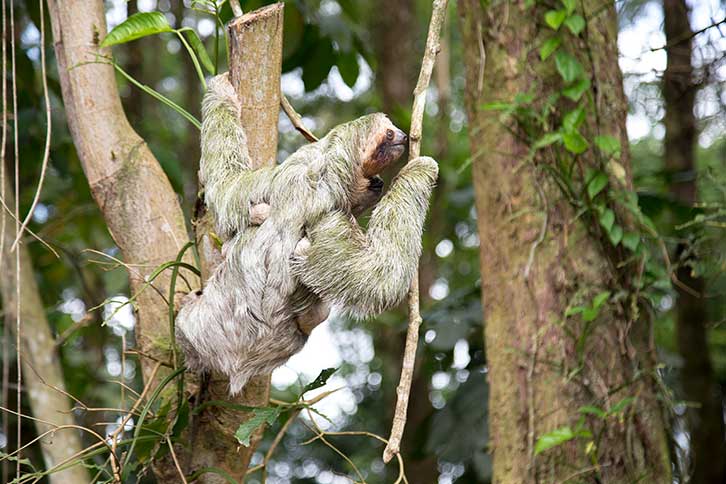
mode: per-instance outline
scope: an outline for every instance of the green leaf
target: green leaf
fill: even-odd
[[[535,456],[547,450],[560,445],[575,438],[575,434],[570,427],[565,426],[554,430],[539,437],[535,445]]]
[[[635,252],[640,242],[640,236],[636,233],[628,232],[623,235],[622,244],[628,249],[633,252]]]
[[[301,395],[307,392],[321,387],[325,385],[332,374],[333,375],[337,370],[337,368],[327,368],[322,370],[318,376],[311,382],[306,385],[302,391]]]
[[[585,119],[585,111],[583,107],[579,107],[567,113],[563,118],[562,124],[566,132],[575,132]]]
[[[576,14],[569,17],[564,21],[564,25],[571,31],[573,35],[577,36],[585,27],[585,20],[580,14]]]
[[[580,79],[572,85],[562,90],[562,94],[573,101],[577,102],[582,96],[590,87],[590,83],[589,79]]]
[[[255,409],[253,416],[239,426],[235,434],[236,439],[240,442],[241,445],[248,446],[250,445],[250,439],[253,433],[261,426],[265,424],[270,425],[277,419],[281,412],[281,407],[261,407]]]
[[[565,82],[569,84],[582,77],[584,71],[582,66],[578,60],[573,56],[565,51],[559,50],[555,55],[555,63],[558,72]]]
[[[111,30],[101,43],[101,47],[106,47],[127,42],[147,36],[163,32],[171,32],[172,29],[163,13],[159,12],[141,12],[133,15]]]
[[[597,172],[587,185],[587,191],[590,199],[594,199],[608,184],[608,180],[607,175],[601,172]]]
[[[608,413],[613,414],[619,413],[623,411],[624,409],[635,401],[635,397],[626,397],[617,403],[610,409]]]
[[[589,145],[586,139],[576,131],[575,132],[565,133],[562,135],[565,147],[568,151],[574,154],[580,154],[586,151]]]
[[[605,230],[609,233],[611,231],[615,221],[615,215],[612,209],[607,209],[600,215],[599,219],[600,223]]]
[[[582,319],[586,322],[590,322],[596,319],[599,313],[599,308],[591,307],[589,307],[584,310],[582,314]]]
[[[612,292],[608,291],[603,291],[595,296],[593,299],[592,306],[596,308],[600,308],[609,298]]]
[[[556,132],[554,133],[548,133],[543,136],[533,144],[533,149],[540,149],[562,140],[562,135]]]
[[[611,242],[613,246],[617,246],[621,241],[623,236],[623,230],[621,226],[619,225],[615,225],[609,233],[609,237]]]
[[[209,74],[214,74],[214,65],[208,54],[207,50],[199,37],[195,31],[191,29],[184,29],[184,35],[194,51],[198,59],[202,65]]]
[[[578,409],[578,411],[582,414],[589,414],[594,415],[600,418],[604,418],[607,416],[606,412],[599,408],[594,406],[592,406],[586,405],[588,406],[583,406]]]
[[[556,51],[561,44],[561,39],[558,37],[551,37],[544,42],[540,48],[539,53],[540,57],[542,61],[546,60],[550,55]]]
[[[565,6],[567,13],[570,14],[575,10],[576,6],[576,0],[562,0],[563,7],[564,6]]]
[[[359,75],[359,66],[355,52],[351,50],[351,52],[340,54],[337,59],[337,66],[342,78],[347,85],[352,88],[355,84]]]
[[[574,306],[576,307],[568,308],[565,312],[565,316],[568,317],[576,315],[581,313],[585,311],[586,308],[582,306]]]
[[[480,106],[484,110],[509,110],[514,108],[514,104],[501,101],[497,102],[486,103]]]
[[[595,145],[605,154],[608,155],[612,155],[620,152],[621,147],[620,142],[617,138],[607,135],[599,135],[594,138]]]
[[[545,15],[545,21],[549,27],[554,30],[558,30],[566,18],[568,13],[564,10],[549,10]]]

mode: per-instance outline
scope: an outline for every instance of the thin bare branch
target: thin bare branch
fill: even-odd
[[[288,117],[290,121],[297,131],[301,133],[308,141],[313,142],[318,141],[318,138],[304,126],[301,117],[295,110],[284,94],[281,94],[281,107]]]
[[[414,369],[421,320],[419,305],[418,271],[414,276],[409,293],[409,321],[400,380],[397,389],[397,401],[389,441],[384,451],[383,460],[387,463],[400,452],[400,446],[406,422],[407,409]],[[418,157],[420,153],[423,119],[426,97],[426,93],[431,77],[434,64],[439,48],[441,30],[445,19],[448,0],[435,0],[431,17],[424,55],[418,80],[415,88],[410,131],[409,161]]]

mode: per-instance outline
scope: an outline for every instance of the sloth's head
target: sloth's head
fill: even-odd
[[[366,133],[359,147],[361,154],[360,158],[363,174],[367,179],[379,174],[402,155],[408,143],[408,136],[391,122],[385,114],[376,113],[359,118]]]
[[[348,153],[365,178],[370,178],[380,173],[403,154],[408,143],[408,136],[391,122],[385,114],[380,113],[366,115],[337,127],[331,134],[335,133],[333,137],[345,141]]]

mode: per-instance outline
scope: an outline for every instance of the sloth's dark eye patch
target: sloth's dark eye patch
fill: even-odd
[[[394,137],[394,133],[393,130],[389,129],[388,129],[386,133],[386,138],[387,140],[392,141]]]

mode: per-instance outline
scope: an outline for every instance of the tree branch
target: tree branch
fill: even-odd
[[[418,273],[413,278],[409,294],[409,321],[400,380],[397,389],[397,402],[389,441],[384,451],[383,459],[386,464],[400,452],[400,445],[405,427],[408,403],[413,376],[419,333],[419,329],[422,319],[420,315],[419,300]],[[448,0],[434,0],[433,7],[422,65],[415,90],[411,121],[409,153],[409,162],[419,156],[422,132],[423,118],[427,91],[439,46],[440,33],[444,22]]]

